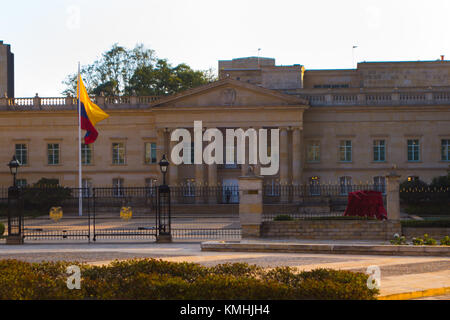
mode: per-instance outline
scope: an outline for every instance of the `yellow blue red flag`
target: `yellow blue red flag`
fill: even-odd
[[[89,144],[94,143],[98,136],[98,132],[95,127],[97,123],[109,117],[103,110],[91,101],[87,93],[86,89],[80,76],[79,75],[78,84],[78,91],[77,89],[78,100],[80,107],[80,117],[81,129],[86,130],[87,132],[84,138],[85,144]]]

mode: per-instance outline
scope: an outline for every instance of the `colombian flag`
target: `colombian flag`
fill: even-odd
[[[86,145],[93,143],[97,139],[98,133],[95,127],[97,123],[109,117],[103,110],[93,103],[91,101],[87,93],[87,92],[80,75],[79,77],[78,86],[79,86],[77,91],[78,97],[78,101],[80,101],[80,117],[81,129],[86,130],[87,132],[84,138]]]

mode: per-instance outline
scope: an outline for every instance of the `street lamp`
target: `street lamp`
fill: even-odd
[[[166,183],[165,177],[168,169],[169,163],[169,162],[166,158],[165,153],[159,163],[160,169],[163,174],[163,185],[167,184]]]
[[[169,163],[164,154],[159,163],[160,169],[163,175],[163,184],[158,186],[157,209],[156,221],[157,229],[157,242],[172,242],[171,229],[171,210],[170,191],[170,187],[166,183],[165,177],[168,169]]]
[[[11,161],[7,164],[13,177],[13,186],[8,188],[8,235],[6,241],[7,244],[23,244],[23,208],[22,203],[20,200],[20,190],[17,186],[16,181],[16,176],[21,163],[17,160],[15,154]]]
[[[18,169],[21,165],[21,163],[17,160],[15,154],[12,159],[7,165],[9,167],[10,171],[13,176],[13,186],[16,187],[16,177],[18,170]]]

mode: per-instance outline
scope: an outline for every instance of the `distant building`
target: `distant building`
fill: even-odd
[[[0,96],[3,97],[5,96],[13,98],[14,96],[14,55],[11,51],[10,46],[11,45],[3,44],[3,41],[0,41]]]
[[[87,186],[135,186],[150,185],[161,179],[157,163],[163,154],[169,154],[174,143],[170,141],[170,132],[178,127],[192,130],[194,120],[202,120],[204,128],[280,128],[280,170],[276,175],[264,177],[267,185],[311,183],[317,185],[330,182],[344,184],[364,182],[383,185],[387,174],[396,166],[403,179],[421,179],[428,182],[434,177],[446,174],[450,163],[450,61],[402,62],[360,62],[355,70],[307,70],[302,65],[276,66],[275,59],[251,57],[219,62],[219,80],[169,97],[95,97],[96,103],[110,114],[110,118],[98,124],[99,137],[93,146],[83,146],[83,183]],[[0,99],[0,149],[0,163],[7,163],[14,153],[23,163],[19,176],[22,184],[35,182],[42,177],[59,179],[62,185],[77,186],[77,129],[76,100],[72,98],[34,98]],[[247,173],[248,165],[170,165],[168,180],[171,185],[218,185],[236,185],[238,176]],[[6,166],[0,170],[0,185],[10,185],[11,178]]]

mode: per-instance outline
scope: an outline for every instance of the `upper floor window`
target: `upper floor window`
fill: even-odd
[[[20,163],[22,165],[27,165],[28,163],[28,158],[27,145],[25,144],[15,144],[15,154],[16,158]]]
[[[82,143],[81,146],[81,152],[82,164],[84,165],[88,165],[92,164],[92,150],[91,145]]]
[[[153,164],[157,162],[156,143],[146,142],[145,145],[145,164]]]
[[[450,139],[445,139],[441,140],[441,160],[444,161],[450,161]]]
[[[339,160],[343,162],[351,162],[352,160],[352,141],[350,140],[342,140],[340,141],[339,154]]]
[[[58,165],[60,162],[60,145],[56,143],[48,143],[47,146],[48,164],[51,165]]]
[[[375,161],[382,162],[386,160],[385,140],[374,140],[373,143],[373,160]]]
[[[310,162],[319,162],[320,160],[320,142],[318,141],[310,141],[307,146],[307,161]]]
[[[120,143],[112,143],[112,163],[115,164],[125,164],[125,147],[124,143]]]
[[[412,140],[407,140],[407,153],[408,161],[419,161],[420,159],[420,147],[419,140],[417,139],[410,139]]]

